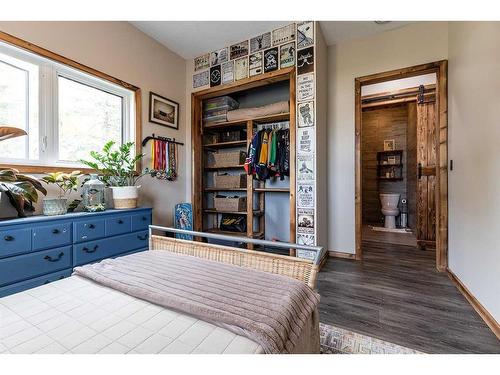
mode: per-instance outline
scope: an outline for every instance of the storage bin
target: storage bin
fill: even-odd
[[[214,206],[217,211],[236,212],[244,212],[246,209],[246,197],[214,197]]]
[[[221,142],[230,142],[235,141],[246,140],[246,132],[241,130],[235,130],[231,131],[225,131],[220,133],[220,136]]]
[[[208,154],[207,163],[206,167],[216,168],[227,167],[231,167],[245,164],[246,153],[242,151],[235,151],[233,152],[216,152]]]
[[[233,109],[237,108],[239,107],[239,103],[235,100],[232,98],[228,96],[220,96],[222,97],[218,97],[206,100],[203,103],[203,110],[206,111],[211,110],[215,110],[222,107],[227,107]]]
[[[246,188],[246,174],[232,175],[225,174],[223,175],[214,175],[214,182],[215,188]]]

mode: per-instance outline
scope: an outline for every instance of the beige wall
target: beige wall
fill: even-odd
[[[0,30],[33,43],[130,83],[142,89],[142,136],[153,133],[160,135],[172,137],[184,142],[186,129],[185,60],[169,50],[126,22],[0,22]],[[163,225],[171,225],[174,204],[185,201],[186,182],[190,175],[184,162],[189,147],[179,147],[180,157],[180,171],[178,180],[174,182],[164,182],[145,176],[142,180],[141,204],[154,207],[154,222]],[[179,131],[148,123],[148,104],[150,90],[180,103],[180,127]],[[144,166],[150,165],[149,146],[144,149],[146,155]]]
[[[500,113],[498,103],[500,103],[500,71],[498,65],[500,58],[500,51],[494,47],[500,45],[500,22],[451,22],[449,28],[449,158],[454,161],[454,170],[449,172],[449,267],[489,312],[500,322],[500,175]]]
[[[446,22],[427,22],[414,24],[370,37],[338,44],[328,48],[328,153],[328,227],[328,250],[354,253],[355,247],[354,172],[354,142],[355,136],[354,113],[354,79],[360,76],[448,58],[448,27]]]

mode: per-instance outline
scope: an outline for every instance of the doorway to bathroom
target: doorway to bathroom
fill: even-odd
[[[414,249],[436,251],[436,267],[443,272],[447,266],[447,84],[447,61],[440,61],[432,63],[356,78],[355,110],[356,132],[355,154],[356,158],[356,259],[362,259],[363,243],[378,243],[403,246]]]

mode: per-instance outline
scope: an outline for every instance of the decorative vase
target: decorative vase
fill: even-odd
[[[138,191],[141,186],[124,186],[120,187],[109,187],[112,191],[113,201],[115,209],[119,209],[136,208],[138,199]]]
[[[43,215],[48,216],[63,215],[67,213],[67,198],[44,198],[43,201],[42,205]]]
[[[91,174],[89,180],[83,184],[82,191],[82,197],[83,209],[88,212],[97,212],[106,210],[105,191],[105,184],[99,180],[97,174]]]

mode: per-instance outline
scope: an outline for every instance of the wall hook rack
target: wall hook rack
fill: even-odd
[[[184,143],[176,141],[175,138],[164,137],[160,136],[155,136],[154,132],[151,136],[148,136],[143,139],[142,144],[143,148],[150,140],[159,140],[168,142],[184,146]]]

